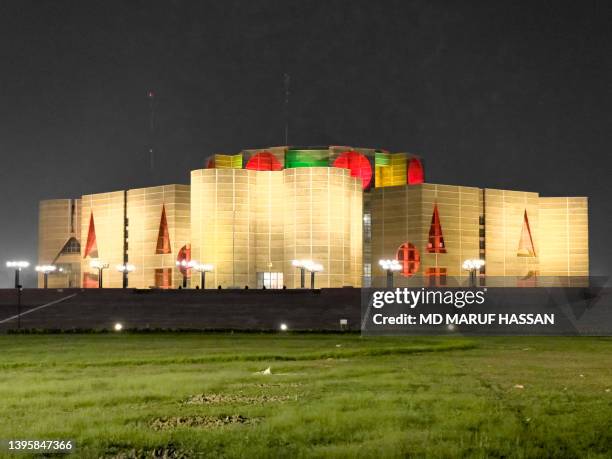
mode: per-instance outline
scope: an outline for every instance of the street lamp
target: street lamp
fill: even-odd
[[[470,287],[476,287],[476,272],[482,268],[485,264],[485,261],[480,259],[466,259],[462,265],[462,269],[468,271],[470,275]]]
[[[121,264],[115,265],[118,272],[122,273],[123,277],[123,282],[122,284],[123,288],[127,288],[128,284],[128,275],[129,273],[134,271],[136,267],[132,264],[128,263],[125,263]]]
[[[315,273],[323,271],[323,266],[310,260],[293,260],[292,263],[293,266],[300,269],[300,288],[305,288],[305,272],[308,271],[311,273],[311,288],[314,289],[314,283]]]
[[[207,272],[212,272],[214,268],[215,267],[211,264],[201,264],[197,262],[194,262],[193,269],[201,273],[201,288],[205,290],[205,277]]]
[[[399,261],[395,259],[381,259],[378,264],[385,270],[387,274],[386,279],[386,288],[393,288],[394,272],[401,271],[402,267]]]
[[[7,261],[6,263],[6,267],[9,268],[13,268],[15,271],[15,288],[20,288],[20,279],[19,275],[21,270],[29,267],[30,263],[26,261]]]
[[[15,271],[15,288],[17,291],[17,328],[20,329],[21,305],[21,294],[22,286],[20,285],[20,281],[19,274],[22,269],[29,267],[29,262],[25,261],[7,261],[6,264],[7,268],[13,268]]]
[[[54,265],[40,265],[35,267],[35,270],[43,274],[44,283],[43,284],[43,288],[47,289],[48,287],[48,277],[49,273],[55,272],[58,268]]]
[[[98,259],[93,259],[90,263],[90,267],[98,270],[98,278],[99,280],[98,285],[99,283],[98,288],[103,288],[103,270],[108,268],[109,264],[102,261]]]
[[[177,259],[176,264],[176,265],[183,275],[183,278],[182,287],[185,288],[187,287],[187,270],[193,268],[198,264],[195,260],[189,260],[183,259],[179,261]]]
[[[307,260],[292,260],[292,265],[296,268],[300,269],[300,288],[305,288],[305,264],[310,262]]]

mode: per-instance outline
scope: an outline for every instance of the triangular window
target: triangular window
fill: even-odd
[[[89,256],[93,258],[98,258],[98,251],[96,239],[95,225],[94,220],[93,212],[92,211],[90,218],[88,233],[87,241],[85,249],[83,258]]]
[[[167,220],[166,216],[165,205],[163,205],[159,228],[156,250],[156,254],[167,254],[171,253],[171,247],[168,228]]]
[[[432,216],[427,247],[427,253],[446,253],[445,244],[441,226],[440,221],[437,205],[434,205],[433,215]]]
[[[536,254],[533,241],[528,218],[526,210],[525,210],[524,214],[524,218],[517,254],[517,256],[522,257],[536,257]]]
[[[70,237],[60,252],[60,254],[67,254],[80,253],[80,248],[81,250],[80,244],[76,239],[75,237]]]

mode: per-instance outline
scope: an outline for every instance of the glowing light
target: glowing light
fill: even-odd
[[[132,264],[127,263],[125,264],[120,264],[116,265],[116,270],[123,273],[124,272],[128,272],[126,273],[132,272],[135,270],[135,266]]]
[[[283,331],[287,331],[288,329],[288,328],[287,324],[283,323],[281,324],[280,325],[280,330]]]
[[[212,272],[214,269],[214,265],[210,264],[202,264],[192,260],[191,265],[192,263],[192,268],[199,272]]]
[[[26,268],[30,266],[30,263],[26,261],[7,261],[6,263],[6,267],[19,269]]]
[[[467,259],[463,262],[462,266],[462,270],[463,269],[470,272],[479,270],[485,265],[485,261],[480,259]]]
[[[35,271],[40,272],[44,274],[47,274],[53,272],[57,270],[57,267],[53,265],[39,265],[35,267]]]
[[[109,267],[109,265],[108,263],[104,263],[102,260],[98,259],[92,259],[90,263],[90,267],[95,269],[99,269],[100,270],[105,269]]]
[[[400,271],[402,268],[402,266],[398,260],[394,259],[381,259],[380,261],[379,259],[379,264],[382,268],[383,269],[387,271]]]
[[[322,265],[314,262],[311,260],[292,260],[292,265],[297,268],[302,268],[310,272],[322,272],[324,269]]]
[[[121,331],[123,329],[123,325],[120,323],[116,323],[114,326],[114,330],[117,331]]]

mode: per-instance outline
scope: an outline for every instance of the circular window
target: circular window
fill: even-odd
[[[336,159],[333,164],[334,167],[349,169],[352,177],[362,178],[362,188],[367,189],[371,183],[372,175],[372,168],[370,162],[366,156],[355,151],[347,151],[340,154]]]
[[[409,242],[405,242],[399,247],[395,258],[399,261],[402,267],[401,274],[406,277],[410,277],[415,274],[418,270],[420,266],[420,255],[418,250],[413,244]]]

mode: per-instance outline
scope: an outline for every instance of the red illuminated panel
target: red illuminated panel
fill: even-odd
[[[439,286],[445,286],[447,282],[447,268],[443,267],[429,267],[425,273],[425,275],[428,279],[428,284],[430,287]]]
[[[275,156],[271,153],[265,151],[256,154],[250,158],[246,165],[246,169],[261,171],[278,171],[282,170],[282,165]]]
[[[185,244],[179,251],[177,258],[177,262],[182,262],[183,260],[187,262],[191,261],[191,249],[190,244]],[[184,275],[189,276],[191,270],[189,268],[181,267],[179,264],[178,268],[180,272]]]
[[[524,212],[524,218],[523,225],[519,242],[517,256],[530,257],[535,257],[536,255],[535,249],[533,241],[528,218],[526,210]]]
[[[427,247],[427,253],[446,253],[444,238],[442,232],[438,210],[437,205],[434,205],[434,209],[431,222]]]
[[[171,268],[159,268],[155,270],[155,286],[158,288],[167,289],[171,287],[171,281],[172,277]]]
[[[401,274],[406,277],[410,277],[415,274],[418,270],[420,266],[420,255],[416,247],[412,243],[406,242],[401,245],[397,251],[396,258],[402,266]]]
[[[89,224],[87,242],[86,244],[83,258],[86,258],[88,256],[95,258],[98,256],[97,243],[96,241],[95,224],[94,222],[93,211],[90,216],[90,220]]]
[[[348,151],[340,154],[336,159],[333,164],[334,167],[349,169],[352,177],[356,177],[362,179],[362,188],[366,189],[370,186],[372,179],[372,168],[370,162],[366,156],[355,151]]]
[[[424,170],[421,161],[417,158],[411,158],[408,164],[407,179],[407,183],[410,185],[420,184],[424,182]]]
[[[166,216],[165,205],[162,205],[162,212],[161,216],[157,242],[156,249],[156,254],[167,254],[171,253],[171,247],[168,228],[167,220]]]
[[[83,273],[83,288],[98,288],[99,285],[98,280],[98,275],[94,273],[89,273],[85,272],[87,273]]]

